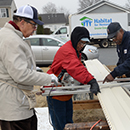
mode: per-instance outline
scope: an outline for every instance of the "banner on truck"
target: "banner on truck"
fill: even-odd
[[[72,15],[70,18],[70,25],[71,31],[77,26],[82,26],[86,27],[89,31],[90,32],[90,36],[94,38],[100,38],[98,37],[104,38],[102,37],[107,37],[107,26],[112,22],[119,22],[124,29],[127,30],[128,28],[128,14],[126,13],[103,13],[105,14],[101,13],[103,14],[84,14]]]

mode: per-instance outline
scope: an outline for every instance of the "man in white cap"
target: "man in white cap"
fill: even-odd
[[[38,15],[37,10],[33,7],[28,5],[20,7],[14,14],[13,19],[14,20],[7,23],[6,23],[4,27],[0,30],[0,96],[0,119],[1,129],[4,130],[37,130],[37,119],[34,111],[35,103],[35,95],[32,91],[33,89],[33,85],[39,85],[39,86],[51,84],[52,80],[57,80],[57,77],[53,75],[50,75],[46,73],[37,72],[33,54],[31,48],[30,44],[29,44],[24,41],[23,40],[23,36],[28,37],[33,34],[33,33],[36,29],[36,24],[43,25],[43,22],[38,19]]]

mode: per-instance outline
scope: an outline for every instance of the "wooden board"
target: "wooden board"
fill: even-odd
[[[101,106],[98,100],[86,100],[84,101],[73,101],[73,110],[80,110],[93,109],[97,109],[101,108]]]
[[[70,123],[69,125],[69,123],[65,126],[64,130],[90,130],[91,128],[96,122],[85,122],[83,123]],[[98,123],[92,130],[110,130],[108,125],[106,121],[102,121]]]

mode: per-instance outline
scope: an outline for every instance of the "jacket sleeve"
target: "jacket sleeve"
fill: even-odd
[[[127,59],[121,64],[120,64],[115,68],[114,69],[110,74],[114,77],[112,78],[114,78],[118,76],[120,76],[124,74],[128,74],[126,73],[130,72],[130,45],[129,48],[126,50],[128,51],[127,54]]]
[[[70,53],[72,54],[68,54],[64,59],[62,65],[63,68],[66,69],[66,70],[72,77],[78,81],[83,84],[87,84],[88,82],[94,78],[88,71],[78,58],[74,53]]]
[[[117,45],[116,51],[119,58],[116,65],[118,66],[121,62],[121,56],[119,52],[118,53],[119,49],[119,45]]]
[[[33,61],[34,61],[32,53],[30,47],[19,38],[19,40],[15,39],[11,39],[6,41],[1,45],[0,52],[0,58],[4,67],[6,71],[3,75],[8,76],[8,80],[9,79],[13,80],[12,79],[17,83],[24,85],[46,85],[50,83],[51,83],[51,76],[46,73],[37,72],[35,69],[35,61],[33,66]]]

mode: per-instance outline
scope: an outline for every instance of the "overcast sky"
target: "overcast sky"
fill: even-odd
[[[29,4],[37,8],[39,13],[43,13],[42,10],[43,6],[44,6],[49,2],[51,2],[55,4],[57,8],[58,7],[64,7],[68,10],[69,10],[70,13],[76,13],[78,8],[79,8],[79,4],[78,1],[80,0],[14,0],[16,4],[17,8],[19,8],[19,7],[24,5]],[[127,0],[109,0],[109,1],[119,5],[124,6],[125,4],[126,2],[127,4]]]

